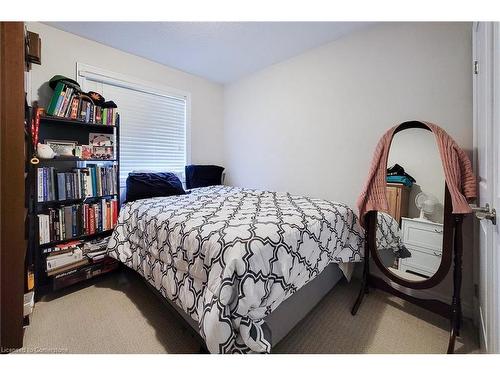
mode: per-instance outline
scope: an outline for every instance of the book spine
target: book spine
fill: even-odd
[[[65,102],[65,103],[62,116],[66,118],[68,118],[70,114],[71,110],[71,105],[74,94],[73,93],[73,89],[71,89],[71,93],[70,94]]]
[[[70,176],[68,173],[64,173],[65,185],[65,193],[66,199],[72,199],[71,195],[71,188],[70,184],[71,184],[70,180]]]
[[[47,201],[48,199],[48,195],[47,174],[47,170],[44,166],[43,171],[43,201]]]
[[[83,232],[86,236],[87,235],[89,234],[88,229],[88,204],[83,204]]]
[[[57,173],[58,191],[58,199],[60,200],[64,200],[66,199],[65,190],[65,184],[64,173]]]
[[[100,122],[101,117],[100,112],[101,110],[99,106],[95,106],[94,115],[95,121],[93,121],[97,124],[101,123]]]
[[[54,115],[55,111],[61,92],[64,88],[64,84],[62,82],[58,82],[55,89],[48,107],[47,110],[47,114],[52,115]]]
[[[53,224],[54,222],[53,211],[51,208],[49,211],[49,242],[53,242],[55,240],[54,237],[54,231]]]
[[[97,178],[96,167],[94,166],[89,170],[91,170],[92,182],[92,196],[97,196]]]
[[[42,202],[44,200],[43,191],[43,168],[37,168],[37,198],[38,202]]]
[[[55,179],[55,171],[54,167],[50,167],[49,171],[50,173],[50,200],[52,201],[58,199],[56,198]]]
[[[102,196],[103,195],[102,188],[102,168],[99,166],[96,167],[97,186],[97,191],[98,195]]]
[[[95,232],[95,205],[91,205],[89,208],[89,234],[94,234]]]
[[[76,237],[78,235],[77,224],[77,209],[75,205],[73,205],[72,207],[71,205],[72,211],[71,227],[72,229],[72,237]]]
[[[70,105],[70,100],[72,96],[74,89],[70,87],[65,97],[62,110],[61,111],[61,117],[66,117],[66,114]]]
[[[62,91],[61,91],[55,108],[53,114],[57,116],[59,112],[61,106],[64,99],[65,94],[66,90],[66,89],[65,85]]]
[[[100,204],[99,203],[95,205],[96,209],[96,232],[102,231],[101,226],[102,221],[101,212]]]
[[[64,215],[65,235],[65,239],[69,239],[72,238],[72,210],[71,206],[66,206],[64,209]]]
[[[108,199],[108,201],[106,201],[106,229],[108,230],[112,228],[112,223],[111,225],[112,220],[111,203]]]
[[[72,100],[71,105],[70,118],[72,119],[76,119],[78,114],[79,98],[78,96],[74,96]]]
[[[71,95],[72,88],[68,87],[67,87],[65,91],[63,98],[62,96],[62,101],[57,112],[57,116],[61,117],[64,115],[66,107],[67,102],[69,98],[67,97],[70,95]]]
[[[87,122],[92,123],[96,122],[94,120],[94,118],[95,106],[91,103],[90,102],[89,117],[89,121]]]
[[[59,208],[59,225],[60,239],[62,240],[66,238],[65,235],[64,216],[64,210],[63,208]]]
[[[59,217],[59,211],[60,210],[56,209],[54,211],[54,222],[53,224],[54,228],[56,242],[57,241],[61,240],[60,234]]]
[[[101,224],[102,222],[101,230],[106,230],[106,203],[105,199],[101,199],[100,205],[101,209]]]
[[[119,208],[118,203],[118,199],[114,198],[116,199],[113,199],[114,208],[114,212],[113,227],[116,226],[118,218]]]
[[[75,181],[76,179],[75,193],[77,199],[80,199],[81,197],[81,177],[80,170],[78,169],[76,169],[75,174],[76,176]]]
[[[90,102],[87,102],[86,105],[86,111],[85,116],[86,114],[85,120],[88,124],[90,121],[90,106],[91,108]]]
[[[43,229],[44,231],[43,222],[43,215],[41,214],[38,215],[39,233],[39,243],[42,244],[44,243],[44,236]]]

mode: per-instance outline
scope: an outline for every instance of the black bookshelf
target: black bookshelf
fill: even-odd
[[[74,126],[81,126],[87,128],[101,129],[104,128],[115,128],[119,125],[109,125],[94,123],[88,123],[83,121],[64,118],[60,117],[52,116],[44,115],[46,116],[41,116],[40,120],[44,122],[49,123],[53,125]]]
[[[33,264],[35,280],[35,297],[38,301],[41,296],[52,291],[113,270],[118,267],[118,263],[107,257],[105,262],[90,263],[70,272],[71,276],[65,282],[63,277],[47,276],[45,266],[47,254],[44,254],[44,250],[70,241],[89,241],[94,239],[103,238],[111,235],[113,230],[106,230],[86,235],[75,236],[69,239],[40,244],[39,237],[39,231],[38,214],[47,213],[50,208],[57,208],[76,204],[89,203],[105,198],[117,198],[119,203],[120,188],[119,165],[120,140],[119,135],[119,115],[116,125],[106,125],[90,123],[51,116],[40,116],[38,143],[43,143],[47,140],[74,141],[80,144],[89,144],[89,133],[98,133],[114,135],[114,159],[83,159],[75,157],[58,157],[51,159],[39,159],[39,164],[31,164],[27,159],[27,174],[26,178],[28,218],[27,228],[28,238],[28,257]],[[97,164],[103,166],[116,165],[116,194],[112,194],[97,196],[92,196],[74,199],[43,201],[38,201],[38,176],[37,169],[43,167],[54,167],[57,172],[68,172],[76,168],[85,167],[87,163]],[[29,150],[28,155],[35,156],[36,152],[31,141],[31,132],[27,131]],[[102,269],[99,268],[99,263],[103,265]],[[121,207],[118,202],[118,212]]]

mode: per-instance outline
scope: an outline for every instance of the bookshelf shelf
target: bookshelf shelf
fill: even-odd
[[[113,231],[113,229],[110,230],[102,231],[87,235],[78,236],[58,241],[53,241],[48,243],[40,244],[38,248],[43,249],[55,246],[72,241],[82,240],[87,239],[85,240],[90,240],[95,239],[102,236],[110,235]]]
[[[45,206],[58,206],[74,204],[79,203],[106,198],[116,197],[119,194],[106,194],[108,195],[95,196],[91,196],[83,198],[64,200],[41,201],[40,201],[36,203],[39,207],[40,208],[45,208]]]
[[[112,226],[120,207],[119,200],[120,187],[119,182],[119,116],[116,117],[116,125],[105,125],[46,115],[42,115],[39,122],[38,143],[57,140],[74,142],[79,145],[87,144],[92,133],[103,133],[113,137],[113,159],[84,159],[76,157],[58,157],[51,159],[39,159],[39,164],[31,164],[30,160],[36,153],[32,140],[30,125],[26,124],[26,131],[29,145],[26,162],[27,168],[27,202],[29,222],[28,254],[35,278],[35,299],[39,300],[42,295],[116,269],[119,264],[114,259],[106,257],[102,265],[91,263],[77,267],[72,275],[58,277],[56,283],[56,275],[48,276],[46,270],[46,249],[73,241],[86,242],[110,236],[113,231]],[[110,174],[104,171],[102,175],[96,174],[102,178],[100,188],[94,184],[95,173],[92,177],[92,184],[88,185],[85,179],[76,179],[68,189],[67,184],[74,179],[65,180],[66,176],[82,170],[106,170],[116,171],[114,180],[109,178]],[[64,222],[68,216],[61,216],[61,211],[65,211],[71,205],[80,216],[76,219],[77,236],[62,239],[64,232]],[[81,189],[82,194],[96,194],[83,198],[58,200],[60,187],[57,178],[63,172],[66,192],[60,197],[75,197],[75,189]],[[44,173],[42,186],[44,193],[50,190],[50,195],[44,197],[51,200],[41,201],[38,195],[40,187],[39,172],[40,168],[49,169],[54,177],[45,179]],[[40,245],[40,230],[44,230],[44,237],[46,241],[49,232],[51,241]],[[73,215],[66,229],[76,222]],[[110,205],[114,207],[110,216],[107,211]],[[49,219],[54,225],[45,226]],[[105,214],[96,209],[98,205],[101,210],[106,210]],[[96,233],[82,235],[82,233],[89,233],[89,230]],[[48,189],[49,181],[53,189]],[[61,229],[56,231],[57,224]],[[91,186],[90,192],[86,189]],[[90,229],[89,225],[96,229]]]
[[[61,157],[57,158],[58,157],[51,159],[39,159],[41,164],[42,163],[65,162],[115,162],[118,160],[116,159],[84,159],[73,157]]]
[[[40,117],[40,122],[50,123],[69,126],[73,126],[90,127],[102,129],[103,128],[108,129],[112,129],[118,127],[118,125],[108,125],[92,123],[89,123],[82,121],[59,117],[45,115]]]

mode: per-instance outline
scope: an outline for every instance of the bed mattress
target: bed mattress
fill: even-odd
[[[266,318],[286,300],[319,275],[331,263],[345,264],[360,261],[363,256],[363,232],[354,213],[345,205],[328,201],[281,193],[245,189],[223,186],[212,186],[195,190],[186,195],[145,199],[125,204],[120,213],[119,219],[108,246],[108,254],[139,273],[157,290],[196,322],[209,351],[215,353],[270,352],[273,341]]]

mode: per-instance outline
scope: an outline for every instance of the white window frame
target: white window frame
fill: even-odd
[[[83,63],[76,62],[76,77],[79,84],[83,91],[88,92],[87,79],[117,86],[155,95],[178,99],[182,99],[186,101],[186,127],[185,131],[186,147],[186,165],[191,164],[191,93],[181,90],[172,88],[168,86],[139,79],[125,74],[113,72],[108,70]],[[108,100],[112,100],[112,98],[105,98]]]

